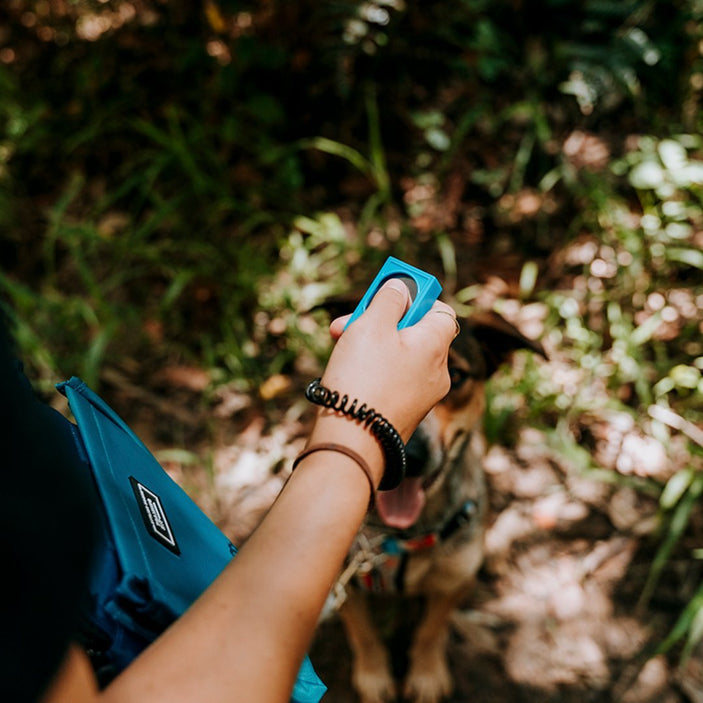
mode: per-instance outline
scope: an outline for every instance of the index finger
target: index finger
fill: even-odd
[[[352,315],[350,313],[343,316],[335,318],[330,324],[330,333],[334,341],[338,340],[341,336],[343,332],[346,325],[350,319]]]

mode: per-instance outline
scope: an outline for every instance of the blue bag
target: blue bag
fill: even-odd
[[[56,387],[67,397],[76,425],[70,424],[81,457],[92,473],[103,523],[101,541],[90,578],[90,603],[86,615],[83,637],[102,683],[113,678],[185,611],[215,578],[236,553],[236,548],[164,470],[147,448],[117,414],[79,378],[74,377]],[[318,703],[326,690],[306,656],[300,669],[290,703]]]

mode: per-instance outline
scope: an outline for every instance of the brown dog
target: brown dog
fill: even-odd
[[[448,396],[424,419],[407,445],[408,463],[407,476],[397,489],[378,493],[375,510],[369,514],[350,553],[348,567],[340,582],[352,577],[340,613],[353,654],[352,681],[363,703],[384,703],[395,700],[398,693],[414,703],[437,703],[453,690],[446,657],[450,615],[470,591],[484,556],[483,541],[488,500],[481,461],[482,439],[481,422],[485,406],[484,383],[516,349],[526,348],[545,356],[540,344],[524,337],[517,329],[496,314],[486,314],[463,322],[462,331],[451,347],[449,363],[452,386]],[[407,674],[400,692],[393,677],[391,657],[373,623],[368,599],[370,594],[379,591],[397,598],[421,596],[425,599],[425,610],[410,642]]]

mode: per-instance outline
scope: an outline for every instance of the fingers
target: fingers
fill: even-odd
[[[425,331],[432,330],[439,340],[448,347],[456,336],[460,333],[460,328],[455,311],[448,305],[440,301],[436,301],[431,308],[415,326],[417,328],[421,328]]]
[[[412,303],[408,289],[399,279],[391,279],[383,285],[370,304],[368,309],[374,308],[374,313],[381,317],[385,317],[396,323],[402,318]],[[430,313],[440,313],[447,319],[436,323],[430,319],[429,323],[424,323],[431,327],[443,327],[453,329],[453,334],[449,340],[450,343],[459,333],[460,329],[455,312],[450,306],[440,301],[436,301],[433,306],[423,318],[424,322]],[[334,319],[330,325],[330,332],[333,340],[337,341],[341,336],[351,316],[349,314]]]
[[[336,318],[330,323],[330,333],[334,341],[337,341],[341,336],[347,323],[351,316],[351,313],[343,316]]]

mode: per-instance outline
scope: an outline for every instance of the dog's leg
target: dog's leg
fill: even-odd
[[[449,631],[449,617],[462,598],[464,590],[452,594],[434,594],[428,597],[425,614],[415,633],[410,651],[410,664],[404,687],[404,696],[414,703],[439,703],[443,697],[451,693],[453,686],[447,663],[447,646]]]
[[[386,703],[396,698],[396,686],[391,671],[389,654],[373,625],[364,595],[352,590],[340,610],[340,616],[345,628],[353,655],[352,670],[352,681],[363,703]]]

